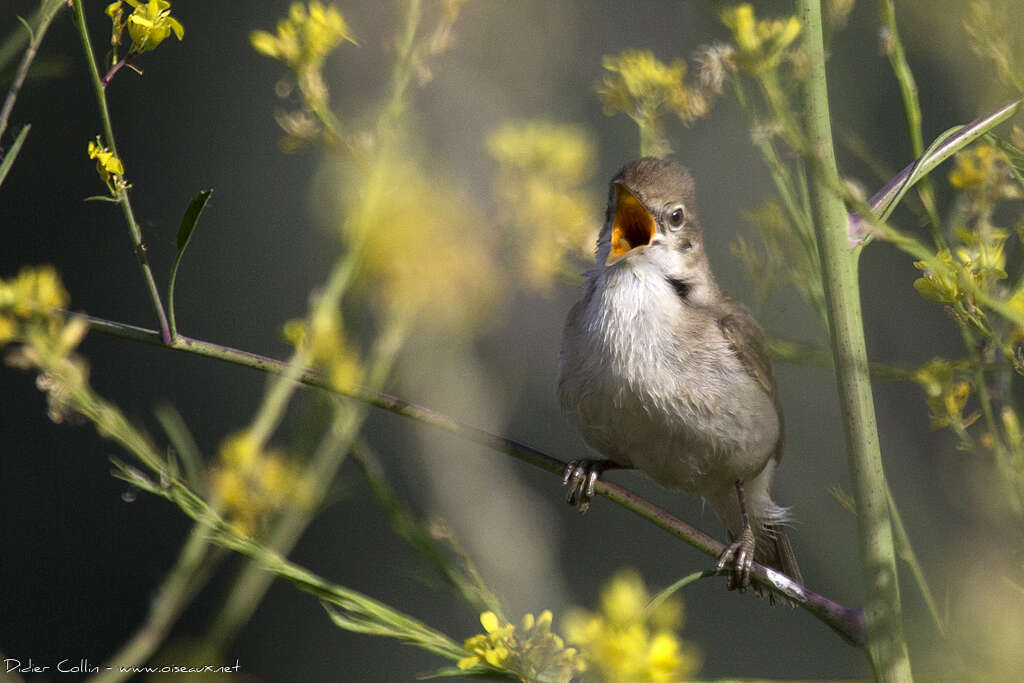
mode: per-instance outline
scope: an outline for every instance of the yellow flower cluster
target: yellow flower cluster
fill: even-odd
[[[694,96],[684,82],[687,68],[685,61],[677,58],[667,65],[659,60],[649,51],[626,50],[618,55],[603,57],[603,67],[608,73],[596,87],[597,93],[607,115],[624,113],[638,120],[658,117],[665,112],[675,113],[682,121],[689,121],[703,114],[702,102]]]
[[[954,304],[961,300],[965,293],[958,280],[958,276],[969,278],[983,288],[990,289],[994,283],[1007,277],[1005,270],[1006,257],[1004,248],[1008,233],[1004,230],[989,226],[984,231],[958,230],[957,235],[961,243],[951,249],[942,249],[936,255],[936,262],[916,261],[913,266],[924,272],[923,276],[914,282],[915,289],[926,299],[945,304]]]
[[[8,280],[0,279],[0,346],[23,337],[27,327],[41,324],[52,333],[60,322],[60,314],[53,310],[66,307],[68,303],[68,296],[53,266],[24,267],[15,278]]]
[[[775,68],[781,61],[788,47],[794,42],[801,32],[801,25],[798,19],[792,16],[784,19],[766,20],[757,20],[752,5],[748,3],[724,9],[721,15],[723,23],[732,30],[734,44],[736,49],[733,58],[736,67],[751,74],[757,74],[764,70]]]
[[[958,431],[964,430],[976,421],[979,416],[977,412],[964,416],[963,412],[971,393],[970,384],[960,377],[966,368],[964,361],[955,362],[940,358],[936,358],[916,369],[911,378],[920,385],[926,395],[926,400],[931,412],[931,424],[934,429],[952,427]]]
[[[454,331],[464,331],[481,320],[493,302],[497,277],[491,246],[494,237],[487,230],[488,224],[471,202],[438,174],[430,173],[412,161],[393,158],[380,158],[366,171],[346,173],[341,182],[344,192],[339,194],[339,210],[344,236],[351,246],[362,249],[359,283],[364,293],[372,297],[380,310],[391,316],[417,315],[421,322]]]
[[[240,534],[249,535],[258,532],[270,515],[289,507],[305,508],[313,504],[311,489],[304,480],[301,469],[286,461],[282,453],[271,450],[261,450],[250,433],[243,431],[230,436],[222,443],[219,453],[219,463],[210,472],[211,489],[226,518],[230,520]]]
[[[171,16],[170,2],[166,0],[150,0],[144,3],[137,0],[117,0],[106,7],[106,13],[113,23],[112,45],[119,45],[122,31],[127,26],[132,42],[131,51],[137,54],[153,50],[173,32],[179,41],[183,39],[185,29],[178,20]],[[132,11],[125,21],[123,3],[132,7]]]
[[[499,165],[494,184],[494,192],[503,221],[512,227],[515,238],[515,251],[521,258],[522,269],[529,285],[542,290],[549,289],[555,276],[566,269],[566,256],[591,254],[600,222],[592,212],[593,201],[583,187],[594,171],[594,145],[588,134],[580,127],[544,122],[507,123],[488,137],[487,148]]]
[[[291,3],[288,17],[277,22],[276,35],[265,31],[253,31],[250,35],[251,45],[257,52],[281,61],[297,72],[319,70],[328,54],[345,41],[355,43],[343,14],[333,6],[325,6],[317,0],[312,0],[307,6],[299,2]]]
[[[15,278],[8,280],[0,279],[0,347],[16,341],[22,345],[7,355],[7,362],[12,366],[24,369],[38,368],[42,370],[36,385],[47,394],[49,418],[56,422],[62,422],[75,413],[70,396],[87,382],[87,366],[74,352],[88,330],[88,324],[84,318],[76,316],[68,320],[61,310],[68,305],[69,298],[53,266],[24,267]]]
[[[284,327],[284,337],[295,346],[309,345],[313,365],[326,371],[331,386],[340,391],[345,392],[360,384],[363,378],[363,369],[357,353],[351,346],[346,338],[340,316],[336,312],[317,314],[311,324],[303,319],[289,320]]]
[[[684,618],[682,603],[678,596],[672,596],[650,614],[645,611],[650,598],[642,578],[635,571],[625,570],[616,574],[603,590],[601,596],[601,611],[597,613],[580,610],[569,613],[563,623],[567,642],[579,646],[582,654],[599,680],[615,683],[631,683],[639,681],[666,683],[685,680],[695,672],[699,664],[697,655],[675,635]]]
[[[120,159],[116,156],[107,148],[101,144],[99,136],[98,135],[95,141],[90,141],[87,148],[89,159],[96,159],[96,169],[102,180],[110,186],[111,180],[111,176],[120,176],[124,174],[124,168]]]
[[[1001,199],[1021,199],[1021,188],[1013,182],[1010,173],[1009,160],[1003,151],[991,145],[980,144],[956,154],[954,168],[949,175],[949,183],[959,189],[964,190],[972,196],[976,209],[985,209]]]
[[[464,671],[482,664],[514,676],[523,682],[544,681],[568,683],[575,674],[586,670],[583,662],[574,648],[566,648],[562,638],[551,632],[552,614],[546,610],[537,617],[530,613],[525,614],[519,628],[509,623],[502,624],[495,613],[488,611],[481,614],[480,621],[486,633],[468,637],[463,647],[472,654],[458,662],[458,667]]]
[[[685,61],[678,59],[667,65],[659,60],[649,51],[627,50],[615,56],[605,56],[602,67],[608,72],[596,87],[598,97],[602,103],[605,114],[610,116],[621,112],[631,117],[639,126],[641,137],[641,152],[645,155],[662,156],[672,151],[662,134],[661,118],[667,113],[674,114],[686,124],[707,113],[709,106],[709,93],[697,88],[690,89],[684,82],[687,68]]]

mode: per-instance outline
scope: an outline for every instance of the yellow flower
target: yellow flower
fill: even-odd
[[[980,214],[987,213],[994,203],[1002,199],[1021,199],[1021,187],[1013,180],[1007,155],[1002,150],[987,144],[980,144],[956,154],[954,168],[949,175],[950,185],[965,191],[972,197],[974,210]]]
[[[288,17],[279,21],[275,35],[265,31],[253,31],[250,35],[250,43],[257,52],[281,61],[297,72],[319,70],[325,58],[332,50],[345,41],[356,43],[343,16],[334,6],[325,7],[320,1],[314,0],[306,6],[298,2],[291,4]]]
[[[351,347],[345,335],[341,319],[337,311],[320,313],[315,317],[311,326],[305,320],[297,319],[288,321],[284,327],[284,336],[291,343],[297,347],[308,344],[314,365],[325,370],[332,387],[341,391],[351,390],[363,380],[363,369],[357,352]]]
[[[766,20],[756,20],[752,5],[748,3],[724,9],[721,15],[723,23],[732,30],[736,51],[733,61],[737,67],[753,74],[778,66],[787,48],[793,43],[800,33],[802,28],[799,20],[792,16],[784,19]]]
[[[478,211],[471,201],[438,174],[429,172],[408,159],[381,158],[366,172],[345,176],[340,183],[343,189],[339,196],[343,235],[350,243],[362,245],[359,283],[363,293],[372,297],[378,310],[389,315],[417,315],[419,320],[436,328],[467,332],[487,314],[495,298],[497,275],[493,253],[494,235],[488,231],[489,223]]]
[[[555,276],[564,271],[579,272],[583,257],[591,257],[600,219],[591,211],[595,203],[583,187],[594,171],[594,142],[581,127],[537,121],[519,123],[507,123],[487,137],[487,149],[499,165],[494,184],[494,192],[502,222],[513,228],[515,254],[519,255],[521,267],[529,284],[543,291],[549,290]],[[579,263],[566,263],[568,256]]]
[[[124,174],[124,169],[121,160],[117,157],[107,148],[101,145],[99,135],[96,140],[89,142],[87,150],[90,159],[97,159],[96,167],[99,174],[105,183],[109,183],[112,175],[120,176]]]
[[[952,185],[960,189],[971,189],[979,187],[988,181],[996,170],[997,166],[1005,164],[1005,156],[1001,151],[990,145],[982,144],[957,153],[955,157],[955,166],[949,175],[949,180]]]
[[[936,265],[923,261],[917,261],[912,265],[919,270],[923,271],[924,275],[912,284],[923,298],[939,303],[950,304],[955,303],[963,296],[963,292],[959,285],[955,274],[958,267],[953,260],[950,250],[946,248],[939,251],[936,255]]]
[[[568,683],[575,674],[585,670],[585,665],[574,648],[566,648],[563,639],[551,632],[552,614],[546,610],[536,617],[530,613],[525,614],[519,628],[509,623],[502,624],[495,612],[487,611],[481,614],[480,621],[486,633],[473,636],[465,640],[464,647],[471,654],[458,662],[458,667],[464,671],[482,665],[510,674],[527,683],[540,680],[562,683]]]
[[[126,21],[122,22],[123,10],[121,0],[108,5],[105,11],[114,23],[114,34],[113,43],[117,45],[122,27],[127,25],[132,41],[131,51],[138,53],[153,50],[173,32],[179,41],[183,39],[184,29],[181,23],[171,15],[170,3],[166,0],[150,0],[144,3],[137,0],[122,0],[134,9]]]
[[[642,579],[635,571],[625,570],[615,575],[602,591],[600,614],[577,609],[567,615],[563,625],[569,643],[579,645],[581,653],[599,680],[620,683],[639,681],[653,681],[664,682],[684,680],[697,670],[698,660],[694,652],[674,633],[683,623],[682,603],[678,596],[669,597],[651,616],[645,612],[650,598]]]
[[[916,369],[911,378],[920,385],[926,395],[926,401],[931,413],[931,427],[935,429],[951,426],[959,430],[965,429],[978,419],[978,412],[964,417],[963,412],[971,392],[970,384],[958,377],[966,367],[963,361],[954,362],[944,359],[936,358]]]
[[[287,507],[307,507],[313,503],[309,488],[300,469],[285,460],[281,453],[271,450],[260,450],[251,432],[241,431],[227,437],[221,445],[218,464],[211,468],[210,477],[211,487],[225,515],[240,533],[247,535],[258,531],[271,515]]]
[[[652,123],[667,112],[674,114],[683,122],[687,123],[701,116],[706,109],[701,98],[682,82],[686,74],[686,62],[681,59],[675,59],[668,65],[648,50],[627,50],[617,55],[604,57],[602,64],[608,73],[597,86],[597,96],[604,105],[604,113],[609,116],[622,112],[639,123]]]

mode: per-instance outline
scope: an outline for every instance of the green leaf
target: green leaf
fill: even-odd
[[[1007,119],[1017,111],[1024,97],[1018,97],[983,115],[968,124],[951,128],[936,138],[920,158],[906,167],[869,200],[869,205],[879,221],[885,221],[909,189],[918,181],[955,153],[988,132],[993,128]]]
[[[191,201],[182,219],[177,236],[177,254],[172,269],[170,278],[168,300],[168,308],[171,337],[173,340],[177,335],[174,302],[174,294],[177,272],[185,251],[196,228],[200,216],[214,190],[201,190]]]
[[[200,191],[198,195],[191,201],[183,217],[177,236],[177,248],[179,261],[195,229],[201,214],[213,191],[212,189]]]
[[[0,184],[1,186],[7,174],[12,166],[31,127],[30,124],[26,124],[21,130],[10,148],[0,164]]]
[[[120,200],[109,196],[98,195],[86,197],[83,201],[91,201],[106,202],[118,204]]]

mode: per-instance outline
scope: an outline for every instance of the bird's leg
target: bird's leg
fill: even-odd
[[[733,562],[733,569],[729,576],[728,588],[732,590],[737,588],[743,593],[751,584],[750,573],[754,559],[756,539],[747,515],[743,484],[738,479],[735,483],[741,518],[741,530],[739,536],[723,550],[718,559],[716,569],[721,572],[728,563]]]
[[[568,487],[566,502],[577,507],[578,513],[583,514],[589,509],[591,500],[594,496],[596,483],[605,470],[624,467],[610,460],[594,460],[580,459],[570,461],[566,466],[563,473],[563,485]]]

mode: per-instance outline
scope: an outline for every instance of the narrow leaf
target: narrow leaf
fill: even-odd
[[[169,324],[172,339],[177,336],[177,332],[174,302],[174,295],[177,272],[185,251],[196,228],[200,216],[214,190],[201,190],[191,201],[183,217],[177,236],[177,253],[170,276],[168,299]]]
[[[82,201],[94,201],[98,202],[119,203],[118,199],[109,196],[99,195],[91,196],[87,197]]]
[[[7,174],[12,166],[31,127],[30,124],[26,124],[21,130],[10,148],[0,164],[0,184],[1,186]]]
[[[213,190],[202,190],[196,197],[192,199],[183,217],[177,236],[177,240],[178,258],[180,259],[182,253],[187,246],[190,239],[196,227],[199,218],[209,199],[212,194]]]
[[[869,205],[879,220],[885,221],[909,189],[918,181],[955,153],[1010,117],[1018,108],[1024,98],[1018,97],[965,125],[952,128],[946,131],[935,140],[920,158],[906,167],[869,200]]]

